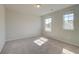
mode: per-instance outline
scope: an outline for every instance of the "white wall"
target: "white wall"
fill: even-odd
[[[4,45],[5,41],[5,14],[4,10],[5,12],[3,5],[0,5],[0,53]]]
[[[27,38],[40,35],[41,31],[41,22],[40,17],[36,16],[30,15],[19,13],[18,12],[7,9],[6,10],[6,29],[7,35],[6,33],[7,37],[6,35],[7,39],[8,40],[12,40],[24,38]]]
[[[42,23],[43,21],[43,35],[50,38],[55,39],[66,42],[70,44],[72,44],[78,46],[79,46],[79,5],[74,5],[74,6],[60,10],[46,15],[42,16],[42,21],[43,19]],[[73,11],[74,15],[74,30],[64,30],[63,27],[63,16],[64,14],[70,12],[68,11]],[[52,31],[50,32],[46,32],[44,29],[45,25],[44,27],[44,19],[49,17],[52,17],[52,21],[53,19],[52,24]]]

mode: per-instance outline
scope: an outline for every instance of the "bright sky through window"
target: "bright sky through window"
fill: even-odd
[[[51,25],[52,19],[50,18],[46,19],[45,20],[45,31],[50,31],[51,33]]]
[[[65,14],[64,17],[64,27],[63,25],[64,29],[69,30],[73,30],[74,28],[74,14],[72,13],[68,14]]]

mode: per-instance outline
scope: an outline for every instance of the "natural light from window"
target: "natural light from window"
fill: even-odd
[[[65,54],[75,54],[75,53],[64,48],[63,47],[62,53]]]
[[[47,31],[51,32],[51,26],[52,18],[47,18],[49,19],[45,19],[45,31]]]
[[[69,13],[71,14],[66,14],[62,17],[64,17],[64,24],[63,28],[66,30],[74,30],[74,13]]]
[[[48,42],[48,39],[44,37],[40,37],[39,39],[34,40],[34,43],[39,46],[41,46],[47,42]]]

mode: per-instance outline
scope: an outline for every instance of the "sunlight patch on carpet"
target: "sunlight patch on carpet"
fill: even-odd
[[[75,54],[75,53],[64,48],[63,47],[62,53],[65,54]]]
[[[40,38],[34,41],[34,43],[38,45],[38,46],[42,46],[44,44],[48,41],[48,39],[43,37],[40,37]]]

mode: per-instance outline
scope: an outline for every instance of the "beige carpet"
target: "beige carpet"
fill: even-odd
[[[43,43],[45,44],[40,45],[40,46],[33,42],[36,40],[41,38],[39,37],[33,37],[35,38],[31,38],[25,39],[27,38],[23,39],[20,39],[6,42],[4,47],[1,53],[2,54],[72,54],[79,53],[79,47],[78,47],[64,43],[53,39],[48,39],[47,42]]]

